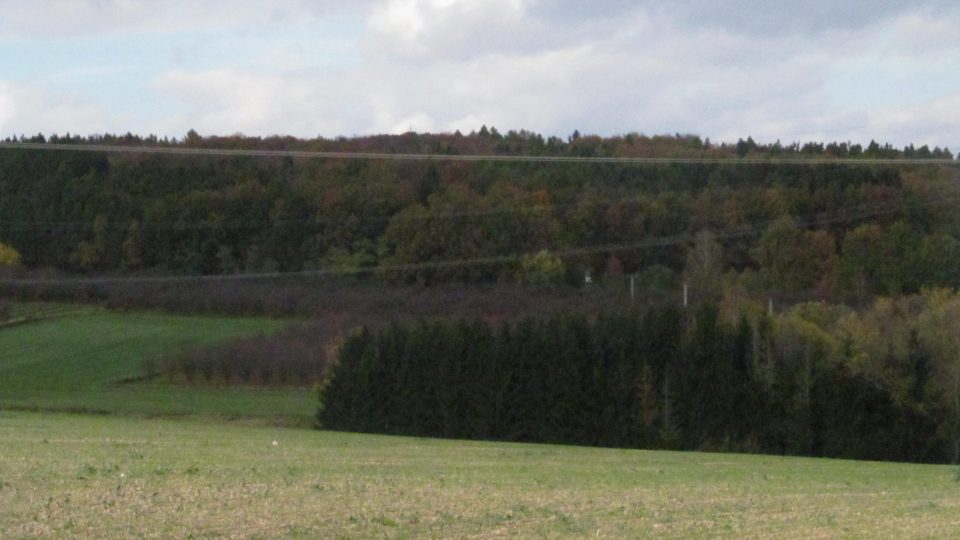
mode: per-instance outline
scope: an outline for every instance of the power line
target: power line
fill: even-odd
[[[487,154],[439,154],[284,150],[231,149],[199,148],[160,146],[138,146],[79,144],[0,142],[0,149],[7,149],[138,154],[155,154],[199,156],[330,159],[416,161],[459,162],[522,162],[547,163],[633,164],[637,165],[676,164],[778,165],[784,164],[801,165],[818,164],[851,165],[960,165],[960,160],[937,158],[924,159],[914,158],[869,158],[779,157],[757,158],[707,157],[608,157]]]

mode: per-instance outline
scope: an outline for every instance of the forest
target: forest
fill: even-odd
[[[566,141],[524,132],[501,133],[485,128],[469,135],[406,135],[334,140],[203,138],[192,132],[181,141],[111,137],[88,139],[50,136],[49,142],[133,144],[190,147],[495,155],[717,158],[707,163],[620,164],[581,162],[357,160],[190,156],[3,149],[0,153],[0,241],[19,251],[25,268],[85,275],[201,275],[317,271],[373,274],[389,282],[421,283],[562,282],[581,285],[586,270],[597,280],[638,274],[649,280],[683,276],[700,295],[731,271],[749,290],[860,304],[875,296],[914,293],[927,286],[956,286],[960,281],[960,224],[952,207],[957,200],[956,167],[942,164],[953,155],[945,149],[819,143],[759,146],[750,139],[734,145],[716,145],[693,136],[604,138],[573,135]],[[712,237],[719,251],[687,255],[697,235]],[[903,165],[869,163],[876,158],[911,160]],[[800,162],[762,162],[777,157],[801,158]]]
[[[359,332],[344,344],[330,384],[325,388],[319,418],[322,425],[337,429],[422,436],[545,442],[622,447],[717,450],[881,460],[948,461],[954,449],[954,414],[926,396],[934,367],[916,333],[911,334],[903,389],[895,390],[876,384],[876,379],[851,369],[851,349],[836,350],[829,335],[798,312],[792,325],[778,328],[785,333],[812,327],[817,334],[804,345],[812,349],[781,354],[774,349],[799,343],[797,338],[773,335],[770,319],[760,319],[757,334],[745,317],[734,325],[722,321],[715,306],[705,305],[691,313],[675,307],[602,316],[591,322],[581,315],[521,320],[495,329],[479,320],[439,321],[404,327],[394,325],[377,333]]]
[[[574,133],[565,139],[483,127],[477,132],[322,139],[187,136],[178,140],[131,136],[9,138],[0,152],[0,248],[9,252],[0,268],[0,297],[105,303],[115,309],[158,308],[168,311],[299,316],[318,320],[279,334],[184,354],[144,369],[171,380],[306,383],[325,387],[317,419],[326,427],[377,432],[626,446],[732,450],[919,461],[956,461],[960,455],[960,341],[960,235],[958,163],[949,149],[852,143],[716,144],[693,135],[596,137]],[[38,144],[466,156],[470,160],[174,154],[37,149]],[[594,161],[577,158],[669,158],[658,162]],[[567,161],[528,161],[523,155],[571,158]],[[493,404],[514,411],[502,419]],[[509,381],[488,379],[493,372],[512,377]],[[255,365],[269,355],[271,367]]]

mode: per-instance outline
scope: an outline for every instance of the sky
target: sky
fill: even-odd
[[[851,141],[938,146],[960,150],[960,1],[702,0],[663,2],[612,0],[270,0],[0,0],[0,135],[127,133],[181,138],[191,128],[204,135],[225,135],[327,137],[389,133],[474,131],[485,125],[565,137],[576,130],[586,134],[695,134],[719,142],[751,136],[759,142]]]

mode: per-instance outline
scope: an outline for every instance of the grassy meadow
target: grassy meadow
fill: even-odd
[[[144,362],[190,347],[208,345],[239,337],[274,331],[288,323],[273,319],[167,315],[147,312],[114,312],[95,308],[14,304],[11,314],[16,323],[0,329],[0,408],[123,414],[145,416],[188,415],[253,418],[289,424],[308,425],[316,407],[316,394],[308,389],[192,386],[155,383],[142,380]]]
[[[960,487],[952,467],[779,457],[605,449],[404,438],[176,420],[0,411],[0,537],[92,537],[366,538],[379,537],[752,537],[775,538],[818,537],[895,537],[942,538],[960,535]]]
[[[960,537],[960,477],[954,467],[744,455],[667,452],[409,438],[291,429],[309,425],[316,406],[316,394],[311,390],[178,385],[141,380],[143,362],[189,347],[278,330],[287,322],[263,318],[171,316],[154,313],[122,313],[64,305],[15,305],[0,331],[0,538],[44,537],[113,538],[230,538],[595,537],[764,537]]]

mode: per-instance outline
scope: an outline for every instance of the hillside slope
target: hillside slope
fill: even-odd
[[[89,309],[75,313],[0,329],[0,408],[85,411],[142,415],[208,415],[299,418],[296,422],[307,423],[316,399],[307,389],[263,390],[240,388],[205,388],[136,382],[143,375],[143,362],[186,348],[212,344],[238,337],[273,331],[285,325],[283,321],[260,318],[246,318],[170,316],[152,313],[122,313]]]

